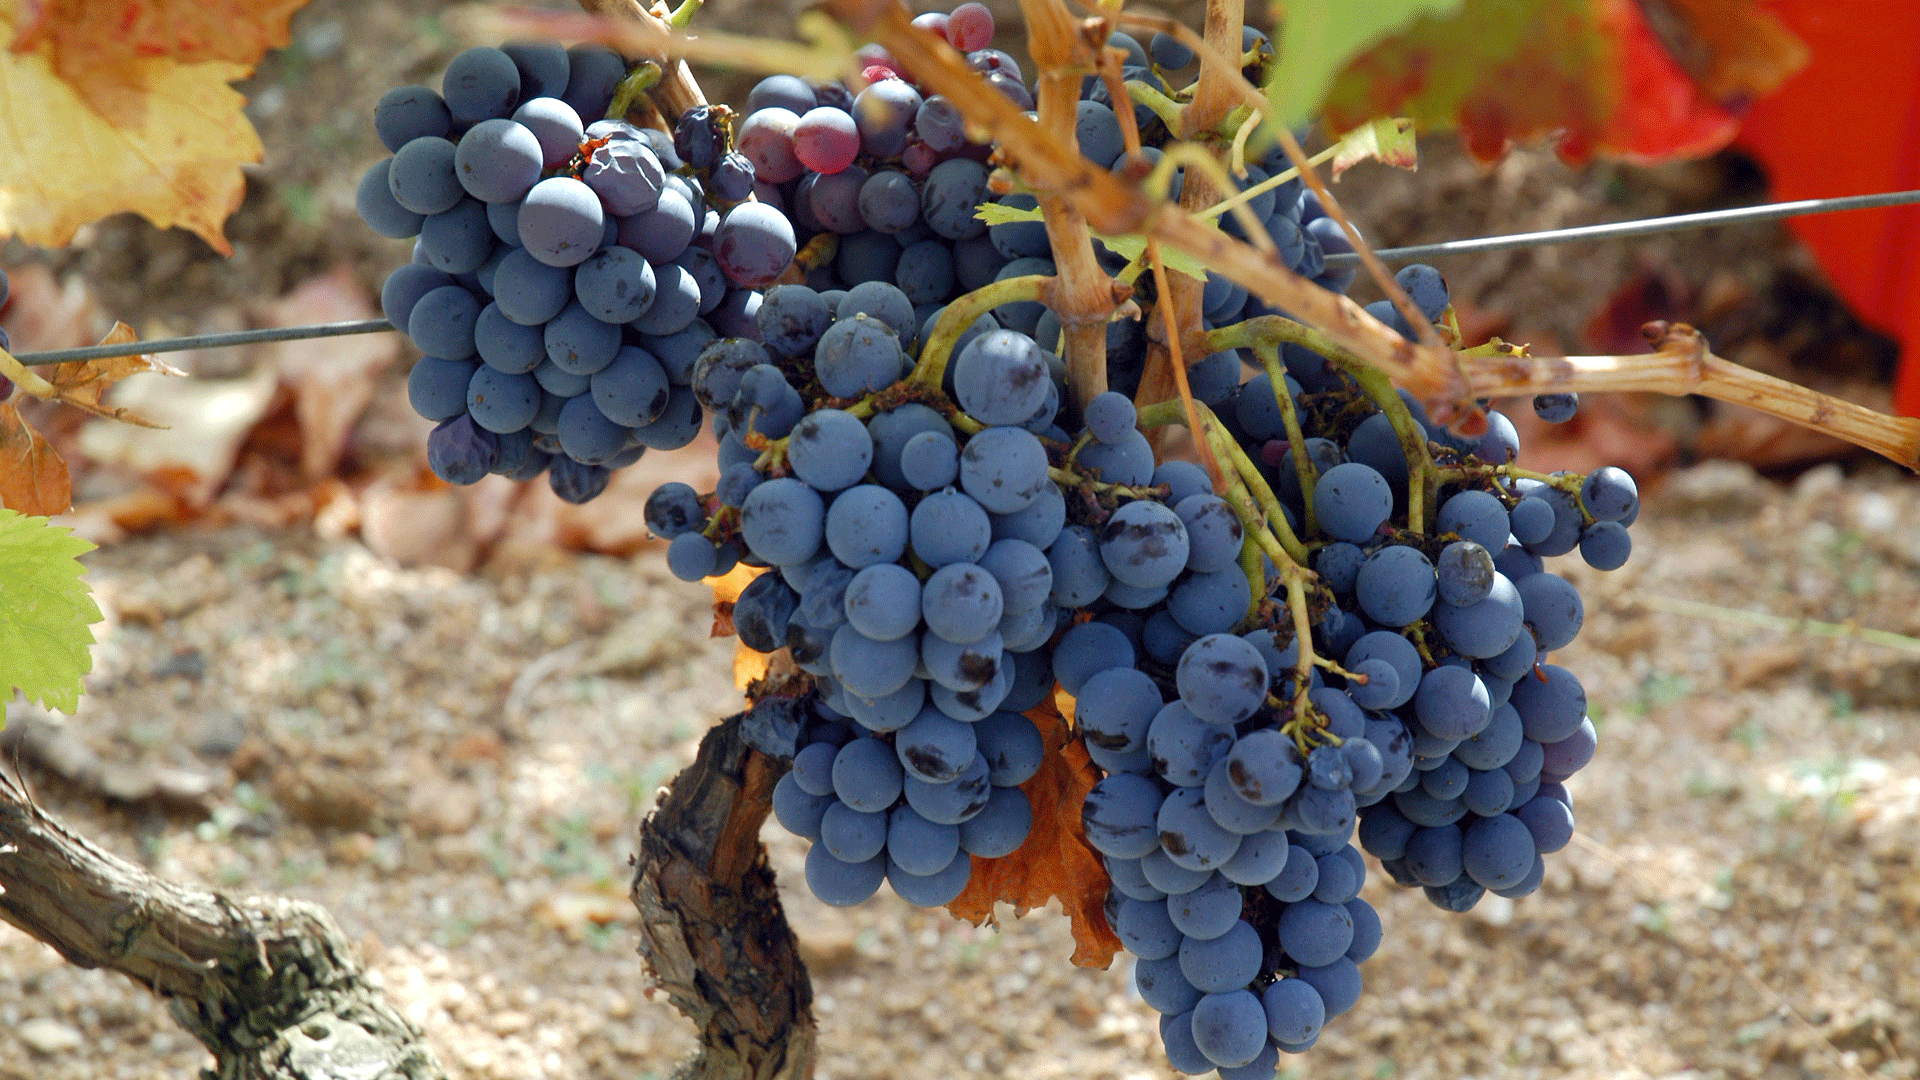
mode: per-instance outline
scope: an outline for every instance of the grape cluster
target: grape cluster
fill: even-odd
[[[375,129],[393,156],[369,168],[358,187],[358,212],[375,232],[393,238],[417,237],[413,261],[390,274],[381,293],[384,312],[425,354],[408,376],[414,410],[438,425],[429,438],[429,464],[447,482],[470,485],[491,472],[522,481],[547,473],[552,490],[570,502],[584,502],[604,491],[610,471],[636,461],[648,448],[677,449],[697,437],[704,415],[689,386],[692,361],[718,333],[749,333],[760,277],[742,272],[728,256],[730,237],[742,233],[763,244],[770,208],[744,200],[752,187],[729,200],[707,192],[721,185],[716,171],[689,168],[666,133],[603,117],[629,73],[626,60],[601,46],[529,43],[467,50],[450,63],[439,92],[419,85],[386,93],[375,111]]]
[[[828,904],[859,904],[886,883],[912,904],[945,905],[964,891],[977,865],[1020,849],[1037,812],[1020,786],[1045,766],[1046,740],[1025,711],[1070,699],[1073,731],[1101,776],[1081,807],[1084,833],[1111,878],[1106,918],[1127,950],[1176,1070],[1264,1080],[1361,996],[1360,967],[1381,941],[1361,849],[1447,910],[1532,892],[1574,825],[1564,781],[1589,761],[1596,741],[1578,679],[1547,659],[1580,631],[1581,598],[1543,559],[1574,552],[1602,571],[1624,564],[1639,495],[1623,471],[1544,475],[1519,468],[1515,426],[1490,409],[1484,433],[1465,438],[1308,348],[1227,349],[1189,365],[1188,382],[1241,462],[1214,477],[1194,462],[1157,460],[1133,400],[1147,357],[1140,321],[1108,324],[1109,391],[1079,403],[1067,392],[1057,316],[1031,299],[948,315],[948,305],[1000,279],[1055,272],[1044,222],[980,220],[982,202],[1032,210],[1032,195],[989,190],[986,145],[941,95],[925,96],[882,48],[863,47],[859,89],[774,75],[753,87],[743,113],[703,105],[675,118],[672,133],[565,120],[603,112],[626,66],[595,51],[520,46],[464,54],[449,71],[445,97],[412,87],[382,104],[381,133],[398,152],[363,184],[362,215],[399,236],[420,232],[419,260],[389,281],[387,305],[428,353],[414,402],[437,421],[435,466],[451,479],[550,467],[564,496],[646,446],[685,444],[709,418],[721,472],[711,493],[668,482],[648,498],[646,519],[682,580],[762,567],[733,603],[732,626],[749,649],[787,652],[814,690],[806,731],[773,799],[777,820],[808,841],[808,887]],[[1237,236],[1261,228],[1293,270],[1336,293],[1355,278],[1325,257],[1351,250],[1347,235],[1271,153],[1234,180],[1251,198],[1221,226]],[[1159,161],[1170,135],[1150,108],[1132,105],[1143,149],[1128,154],[1105,83],[1088,78],[1078,108],[1078,146],[1096,164],[1137,179]],[[1034,96],[979,3],[916,18],[1023,109]],[[1172,95],[1195,58],[1174,39],[1113,36],[1128,77]],[[1208,277],[1201,302],[1209,330],[1276,313],[1225,278]],[[1453,327],[1447,283],[1419,264],[1396,275],[1423,321]],[[472,205],[496,229],[468,267],[432,217]],[[494,393],[507,377],[531,381],[529,418],[513,429]],[[1578,399],[1554,394],[1533,401],[1543,420],[1570,419]],[[1266,36],[1248,26],[1242,56],[1250,70],[1271,56]],[[1368,310],[1411,340],[1416,328],[1384,300]],[[539,337],[502,368],[497,334]],[[459,332],[450,307],[499,313]],[[1274,563],[1290,542],[1312,572]],[[510,437],[530,447],[521,464],[504,467]]]

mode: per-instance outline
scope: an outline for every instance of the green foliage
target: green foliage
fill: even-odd
[[[1315,116],[1337,73],[1362,50],[1419,16],[1451,14],[1463,0],[1369,0],[1365,4],[1346,0],[1289,0],[1273,63],[1269,68],[1266,92],[1272,116],[1291,127]]]
[[[86,568],[76,559],[96,546],[73,536],[68,528],[53,526],[46,517],[29,517],[0,508],[0,723],[4,723],[4,707],[16,688],[28,702],[71,713],[77,706],[83,678],[91,667],[92,624],[102,617],[82,576]]]

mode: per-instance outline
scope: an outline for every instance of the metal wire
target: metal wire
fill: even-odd
[[[1729,224],[1737,224],[1813,214],[1885,207],[1920,203],[1920,190],[1865,195],[1803,200],[1605,224],[1375,250],[1375,254],[1385,260],[1402,261],[1443,256],[1471,254],[1600,239],[1640,236]],[[1326,255],[1326,265],[1357,265],[1360,256],[1353,254]]]
[[[1622,222],[1375,250],[1382,259],[1399,261],[1506,250],[1590,240],[1629,237],[1830,212],[1877,208],[1920,203],[1920,189],[1878,194],[1802,200]],[[122,356],[393,331],[397,328],[385,318],[223,333],[31,353],[15,354],[15,358],[27,366]],[[1358,255],[1327,255],[1326,265],[1357,264]]]
[[[283,341],[321,338],[392,331],[397,329],[385,318],[211,334],[19,354],[14,358],[27,365],[37,365],[125,356]]]

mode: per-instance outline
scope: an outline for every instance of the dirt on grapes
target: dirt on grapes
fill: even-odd
[[[105,618],[80,714],[65,720],[14,707],[7,735],[39,802],[112,851],[165,875],[239,893],[276,892],[327,906],[458,1078],[664,1078],[693,1047],[692,1027],[648,991],[625,892],[634,827],[713,719],[734,709],[731,639],[710,639],[707,590],[667,578],[658,549],[624,560],[529,550],[500,552],[477,574],[393,567],[356,543],[230,529],[130,540],[87,557]],[[1677,474],[1647,505],[1629,568],[1607,575],[1557,560],[1587,596],[1586,631],[1559,659],[1586,680],[1602,742],[1597,760],[1572,783],[1580,831],[1534,896],[1449,916],[1375,872],[1365,891],[1387,926],[1383,948],[1365,965],[1366,993],[1289,1076],[1701,1077],[1915,1076],[1920,1015],[1920,655],[1854,640],[1672,613],[1673,600],[1920,636],[1920,486],[1887,472],[1820,467],[1782,488],[1737,465],[1711,464]],[[803,844],[770,825],[764,834],[814,982],[824,1078],[1165,1077],[1153,1013],[1133,995],[1125,957],[1107,971],[1075,969],[1065,919],[1047,911],[977,929],[884,895],[848,911],[823,907],[798,886]],[[63,1080],[188,1076],[210,1061],[146,992],[118,974],[79,970],[17,930],[0,929],[0,1077]]]

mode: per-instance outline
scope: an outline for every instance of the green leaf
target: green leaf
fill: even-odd
[[[76,709],[83,679],[91,666],[92,625],[102,617],[82,576],[86,569],[76,558],[96,546],[74,536],[68,528],[53,526],[46,517],[30,517],[0,508],[0,723],[4,722],[4,706],[17,688],[28,701],[69,713]]]
[[[1359,52],[1421,14],[1447,14],[1458,8],[1464,0],[1369,0],[1361,4],[1351,0],[1287,0],[1275,59],[1269,67],[1266,94],[1272,116],[1290,127],[1317,116],[1321,103],[1338,72]]]
[[[975,217],[990,226],[994,225],[1028,221],[1042,221],[1044,216],[1038,207],[1024,209],[996,202],[985,202],[976,207]]]

